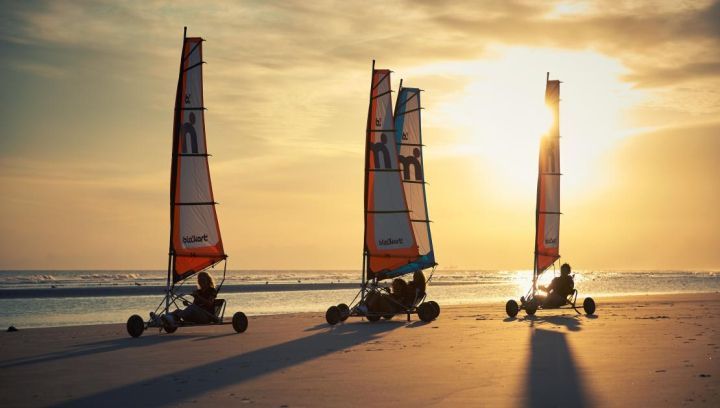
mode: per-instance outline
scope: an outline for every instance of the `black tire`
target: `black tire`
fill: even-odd
[[[163,329],[166,333],[171,334],[172,334],[177,331],[178,326],[174,325],[167,324],[163,324]]]
[[[417,308],[417,312],[420,319],[424,322],[431,322],[434,318],[435,313],[435,309],[427,302],[422,302]]]
[[[525,306],[525,308],[526,314],[531,316],[535,315],[535,314],[537,310],[537,306],[531,303]]]
[[[341,313],[340,309],[336,306],[332,306],[327,309],[325,317],[328,324],[333,325],[337,324],[341,319]]]
[[[138,315],[132,315],[128,320],[126,325],[127,331],[130,336],[134,338],[141,336],[144,331],[145,327],[145,323],[143,319]]]
[[[519,311],[519,307],[516,301],[512,299],[507,301],[506,306],[506,312],[509,317],[513,318],[517,315]]]
[[[336,305],[340,312],[340,321],[344,321],[349,317],[350,313],[350,309],[348,305],[343,303]]]
[[[596,305],[594,301],[591,297],[588,297],[584,299],[583,304],[583,308],[587,316],[588,315],[593,315],[596,309]]]
[[[393,319],[394,315],[395,314],[386,314],[381,317],[386,320],[390,320]]]
[[[233,316],[232,321],[232,325],[234,330],[238,333],[242,333],[246,331],[248,327],[249,322],[247,316],[242,312],[236,312]]]
[[[426,302],[432,306],[435,312],[434,315],[434,319],[436,319],[439,317],[440,313],[440,307],[438,303],[434,301],[433,301]]]
[[[375,322],[379,321],[381,317],[379,314],[371,314],[369,315],[366,316],[367,320],[374,323]]]

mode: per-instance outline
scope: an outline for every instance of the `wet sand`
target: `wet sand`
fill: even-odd
[[[371,323],[355,318],[330,329],[320,313],[251,317],[248,332],[236,335],[229,325],[180,329],[170,336],[151,329],[138,339],[129,338],[123,324],[21,330],[13,333],[0,332],[0,395],[2,407],[29,406],[183,406],[236,405],[280,407],[395,406],[720,406],[720,293],[597,298],[596,316],[577,316],[573,310],[541,311],[531,319],[521,313],[515,320],[506,317],[503,304],[443,307],[439,320],[427,324],[401,319]]]

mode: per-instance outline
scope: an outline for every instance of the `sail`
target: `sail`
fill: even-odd
[[[366,139],[365,213],[365,248],[368,261],[368,278],[386,279],[389,273],[416,260],[418,256],[418,247],[415,241],[402,183],[396,146],[391,97],[390,70],[377,70],[373,67]]]
[[[552,112],[553,118],[550,130],[541,138],[539,161],[539,169],[537,193],[536,248],[536,275],[540,274],[559,258],[560,187],[559,114],[559,103],[560,81],[548,79],[546,83],[546,104]]]
[[[395,108],[395,139],[399,154],[398,158],[400,167],[404,191],[412,225],[414,237],[418,247],[419,257],[411,263],[402,267],[395,271],[397,275],[436,266],[431,236],[426,197],[423,156],[423,146],[422,141],[420,89],[401,87],[399,91]]]
[[[173,257],[172,273],[173,283],[180,281],[226,258],[224,251],[217,218],[208,164],[204,118],[202,67],[202,38],[185,38],[181,55],[180,74],[176,97],[171,176],[171,226],[170,253]]]

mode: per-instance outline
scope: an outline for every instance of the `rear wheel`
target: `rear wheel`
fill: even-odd
[[[435,312],[434,315],[434,319],[435,319],[439,316],[440,312],[440,307],[438,303],[434,301],[433,301],[426,302],[432,306]]]
[[[419,318],[424,322],[429,322],[433,320],[435,314],[435,310],[428,302],[423,302],[418,306],[417,311]]]
[[[380,320],[381,316],[377,314],[370,314],[365,317],[371,322],[376,322]]]
[[[135,338],[141,336],[145,328],[145,324],[142,318],[138,315],[132,315],[128,320],[126,326],[128,334]]]
[[[506,312],[509,317],[513,318],[517,315],[519,311],[519,307],[516,301],[512,299],[507,301],[506,306]]]
[[[531,302],[532,303],[527,304],[525,307],[526,314],[531,316],[535,315],[535,314],[537,310],[537,306]]]
[[[232,320],[232,324],[233,328],[237,333],[241,333],[246,331],[249,323],[247,316],[242,312],[236,312],[233,316]]]
[[[596,309],[596,305],[594,301],[591,297],[587,297],[586,299],[585,297],[583,304],[583,308],[586,314],[589,315],[593,315]]]
[[[336,306],[332,306],[327,309],[325,317],[328,324],[333,325],[337,324],[341,319],[341,313],[340,309]]]
[[[177,326],[169,324],[168,325],[167,323],[163,325],[163,329],[166,333],[170,334],[174,333],[177,329]]]
[[[350,309],[348,305],[343,303],[336,305],[340,312],[340,321],[344,321],[349,317],[350,313]]]

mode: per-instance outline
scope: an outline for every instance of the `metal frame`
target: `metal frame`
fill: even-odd
[[[366,261],[364,254],[363,259],[363,278],[361,284],[361,289],[348,306],[350,310],[348,317],[376,317],[379,319],[385,317],[403,315],[407,317],[407,322],[411,321],[410,315],[418,314],[418,306],[424,302],[427,297],[427,292],[423,293],[421,297],[417,295],[410,306],[401,303],[390,296],[389,298],[393,303],[401,308],[401,311],[393,312],[373,312],[360,310],[362,305],[366,305],[365,300],[370,293],[390,294],[390,289],[386,286],[381,285],[377,278],[367,279]],[[436,267],[434,266],[431,271],[430,275],[425,281],[426,285],[431,281]]]

